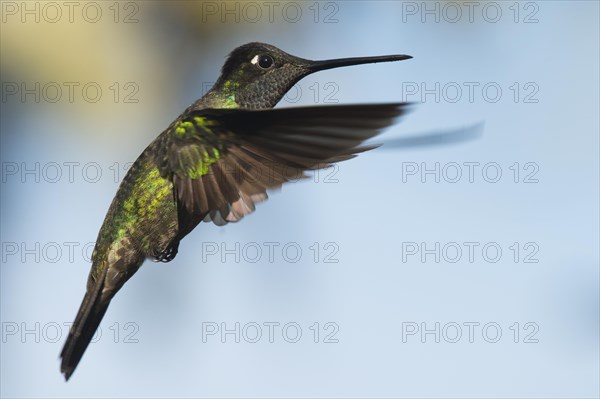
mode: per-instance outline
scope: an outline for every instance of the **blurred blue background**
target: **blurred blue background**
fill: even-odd
[[[599,2],[289,2],[113,2],[63,4],[2,2],[1,229],[1,395],[9,397],[599,397]],[[182,242],[178,257],[169,264],[146,263],[112,302],[96,342],[90,346],[68,384],[59,373],[58,355],[84,293],[91,248],[109,205],[130,162],[189,104],[202,95],[216,79],[228,52],[249,41],[265,41],[298,56],[313,59],[404,53],[415,57],[409,61],[353,67],[319,73],[303,79],[278,107],[409,100],[423,104],[377,139],[381,142],[486,122],[481,138],[455,144],[375,150],[315,175],[311,180],[288,184],[242,222],[221,227],[202,224]]]

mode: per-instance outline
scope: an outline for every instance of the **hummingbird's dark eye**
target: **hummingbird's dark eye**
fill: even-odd
[[[260,55],[258,59],[258,64],[262,69],[266,69],[270,68],[273,64],[274,62],[272,57],[268,55]]]

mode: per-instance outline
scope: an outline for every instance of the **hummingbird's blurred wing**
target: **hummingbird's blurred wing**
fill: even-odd
[[[409,108],[407,103],[354,105],[272,109],[264,110],[214,109],[192,111],[171,124],[161,146],[162,152],[157,159],[162,176],[171,176],[180,211],[180,219],[199,216],[218,225],[236,221],[255,210],[255,204],[267,198],[266,189],[278,188],[286,181],[303,177],[306,170],[328,167],[331,163],[351,158],[357,153],[372,148],[359,146],[366,140],[374,136],[392,123],[393,119],[405,113]]]

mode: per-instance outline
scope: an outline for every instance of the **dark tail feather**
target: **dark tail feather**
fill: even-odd
[[[93,291],[86,293],[75,320],[70,330],[69,335],[60,356],[62,360],[61,365],[61,371],[64,375],[66,380],[68,381],[82,357],[101,321],[107,310],[110,300],[102,301],[102,292],[104,276],[102,276],[101,281],[97,283]]]

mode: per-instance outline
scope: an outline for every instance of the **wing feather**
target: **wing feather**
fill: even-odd
[[[177,200],[181,209],[180,218],[186,218],[185,225],[194,224],[189,221],[211,221],[218,225],[237,221],[255,210],[256,204],[267,199],[267,190],[281,187],[285,182],[306,177],[305,171],[328,167],[333,163],[352,158],[358,153],[374,148],[361,143],[377,134],[410,108],[408,103],[357,105],[273,109],[265,110],[208,109],[189,112],[172,124],[167,132],[158,163],[161,167],[161,174],[172,176]]]

